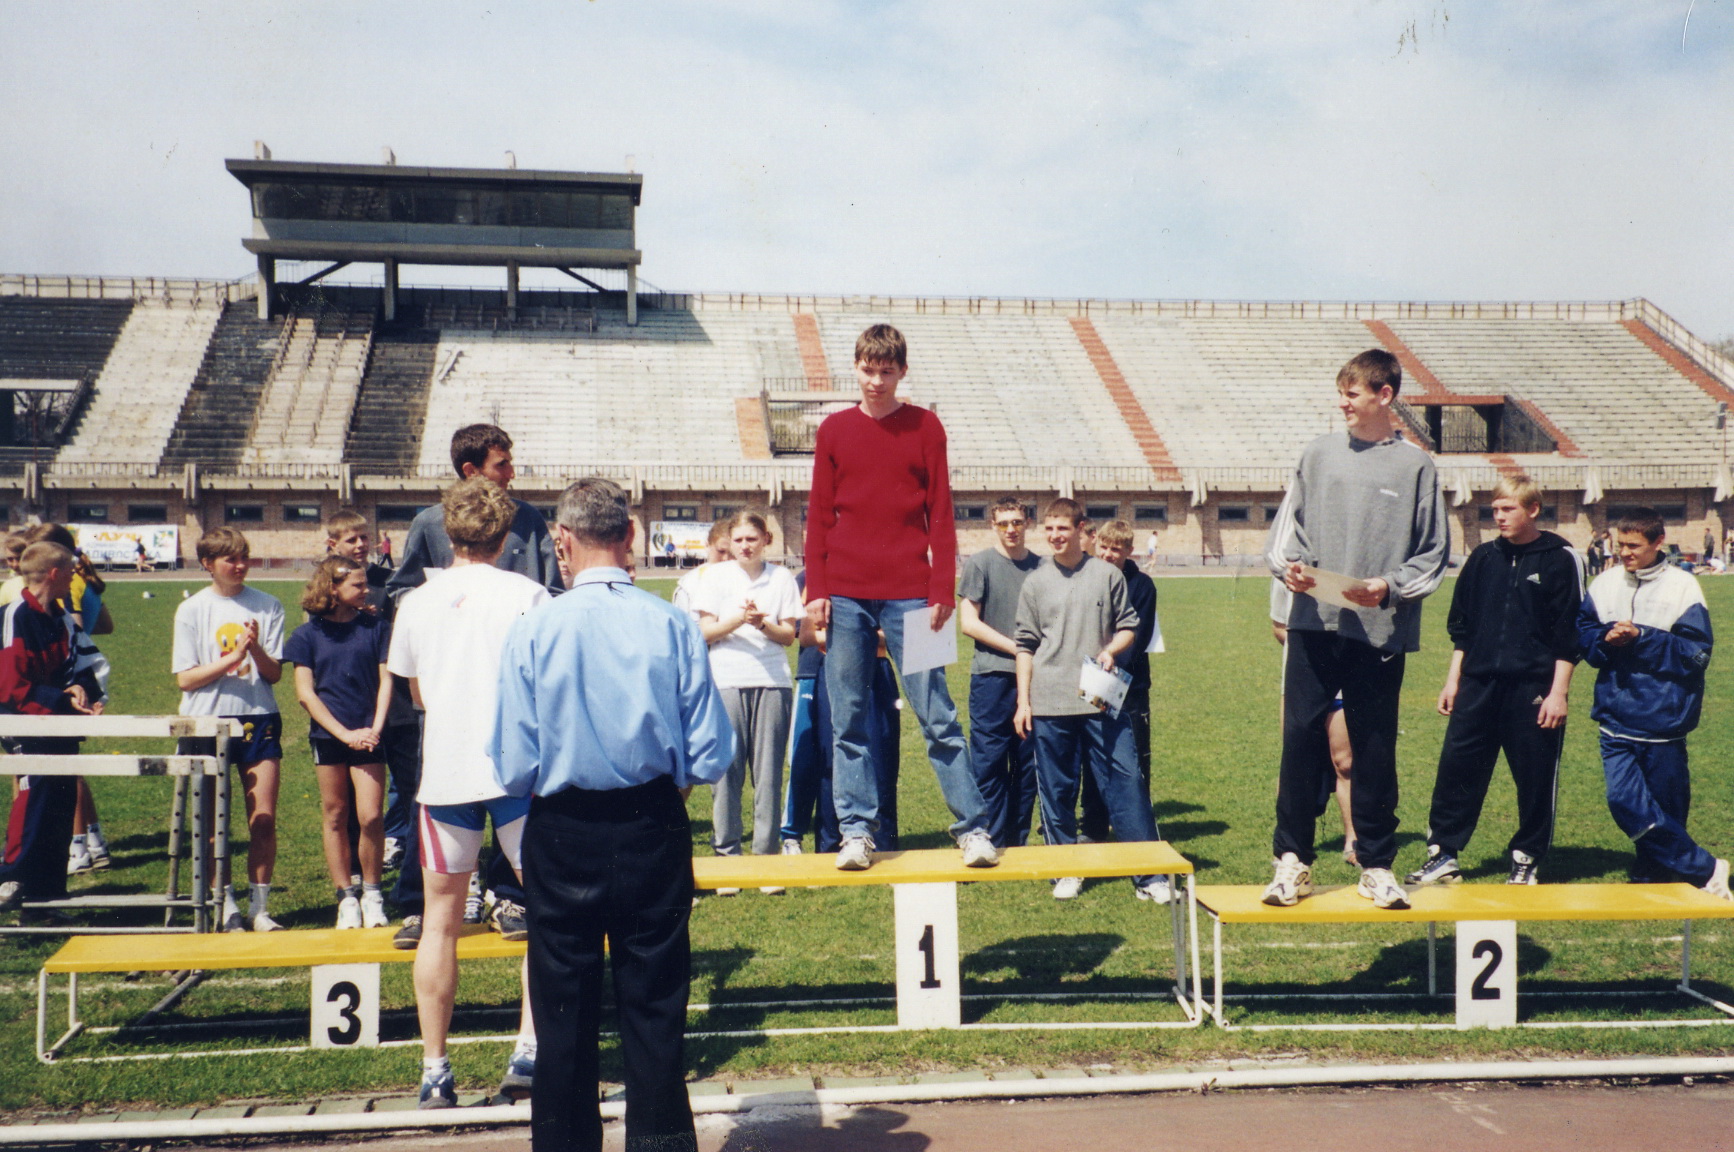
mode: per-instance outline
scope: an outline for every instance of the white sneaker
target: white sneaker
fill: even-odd
[[[82,838],[71,843],[69,850],[66,873],[69,877],[93,870],[94,865],[86,842]]]
[[[376,890],[364,891],[361,901],[362,926],[366,928],[381,928],[389,926],[389,919],[386,912],[382,893]]]
[[[111,857],[107,843],[100,833],[93,830],[86,833],[85,840],[93,868],[98,870],[107,868],[111,866]]]
[[[782,886],[762,886],[759,890],[762,895],[780,895],[785,894],[786,889]]]
[[[996,866],[1000,860],[999,849],[994,845],[987,831],[978,828],[967,832],[958,840],[963,856],[965,867],[980,868]]]
[[[1165,876],[1156,876],[1146,883],[1136,887],[1135,892],[1138,899],[1151,901],[1159,905],[1169,905],[1173,899],[1173,889],[1169,878]]]
[[[866,870],[871,867],[874,844],[870,836],[851,836],[844,839],[836,859],[836,867],[840,870]]]
[[[360,901],[355,895],[343,896],[338,907],[335,928],[340,929],[359,929],[362,925],[362,913]]]
[[[1275,876],[1263,895],[1263,902],[1268,905],[1279,906],[1294,906],[1301,898],[1311,895],[1313,891],[1310,875],[1310,866],[1302,863],[1294,852],[1286,852],[1275,863]]]
[[[1364,868],[1357,886],[1357,894],[1374,902],[1375,906],[1382,909],[1403,910],[1410,907],[1405,890],[1398,884],[1394,875],[1389,868]]]
[[[1081,892],[1083,877],[1061,877],[1054,882],[1052,892],[1054,900],[1068,900],[1076,898]]]
[[[781,843],[781,855],[801,855],[803,850],[800,840],[795,839],[783,839]]]
[[[720,887],[715,890],[715,894],[720,897],[730,897],[740,895],[741,889],[737,887]]]
[[[282,930],[282,926],[265,912],[261,911],[251,916],[250,927],[253,932],[269,932]]]
[[[1716,858],[1712,876],[1703,886],[1703,890],[1724,900],[1734,900],[1734,892],[1730,888],[1730,861],[1724,858]]]
[[[405,852],[402,842],[397,837],[386,837],[383,842],[382,869],[388,871],[396,869],[402,864]]]

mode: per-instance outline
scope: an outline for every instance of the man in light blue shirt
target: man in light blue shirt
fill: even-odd
[[[683,792],[722,777],[734,759],[734,734],[710,674],[706,644],[690,616],[631,583],[626,571],[634,530],[623,491],[606,479],[592,478],[573,483],[561,496],[554,533],[575,574],[571,591],[525,614],[511,629],[503,651],[492,759],[507,794],[533,796],[522,845],[529,923],[529,991],[540,1047],[531,1097],[533,1152],[600,1152],[599,1061],[604,942],[611,957],[625,1064],[628,1146],[697,1149],[684,1077],[683,1039],[690,977],[691,835]]]

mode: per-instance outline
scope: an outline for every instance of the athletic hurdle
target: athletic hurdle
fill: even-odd
[[[1473,884],[1428,886],[1409,890],[1410,909],[1378,909],[1349,886],[1319,891],[1290,907],[1265,905],[1262,886],[1200,886],[1195,897],[1213,921],[1213,992],[1207,1011],[1218,1026],[1233,1031],[1467,1030],[1471,1028],[1668,1027],[1730,1023],[1734,1007],[1691,987],[1692,929],[1695,920],[1734,920],[1734,905],[1688,884],[1645,884],[1570,883],[1537,885]],[[1425,923],[1428,943],[1428,992],[1388,996],[1438,997],[1436,929],[1439,922],[1456,925],[1455,1023],[1356,1022],[1243,1025],[1230,1023],[1224,1015],[1223,924],[1315,925]],[[1689,1020],[1564,1021],[1522,1022],[1517,1021],[1517,922],[1522,921],[1677,921],[1683,924],[1682,970],[1675,991],[1716,1008],[1724,1017]],[[1271,999],[1357,1000],[1352,993],[1295,992],[1269,995]]]
[[[63,900],[24,901],[23,909],[164,908],[164,921],[161,927],[0,927],[0,934],[98,935],[161,932],[211,932],[221,927],[222,883],[229,855],[230,784],[226,756],[228,739],[242,735],[239,721],[214,717],[99,715],[0,715],[0,738],[204,738],[216,741],[215,755],[167,756],[83,753],[64,755],[0,754],[0,775],[33,776],[175,777],[175,788],[169,826],[169,879],[163,895],[125,894],[72,896]],[[192,889],[184,896],[179,892],[180,860],[190,822]],[[172,919],[177,910],[192,911],[192,925],[175,926]],[[215,840],[209,864],[203,847],[207,839]],[[207,826],[206,809],[211,808],[213,818]]]

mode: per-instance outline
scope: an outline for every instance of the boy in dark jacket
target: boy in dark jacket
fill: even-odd
[[[1712,856],[1687,833],[1690,781],[1685,739],[1698,722],[1713,643],[1711,624],[1697,580],[1663,559],[1664,521],[1652,508],[1636,508],[1614,526],[1614,550],[1620,564],[1594,579],[1578,613],[1579,640],[1585,661],[1599,669],[1592,716],[1598,723],[1609,807],[1616,824],[1633,840],[1636,858],[1631,875],[1634,882],[1660,882],[1680,877],[1723,899],[1734,899],[1728,884],[1729,860]]]
[[[1565,539],[1536,527],[1542,500],[1541,488],[1525,474],[1502,477],[1494,492],[1493,513],[1499,536],[1474,549],[1457,580],[1447,624],[1455,651],[1437,706],[1449,718],[1431,803],[1427,861],[1405,879],[1408,884],[1457,883],[1462,877],[1456,860],[1474,833],[1501,748],[1518,791],[1519,825],[1508,846],[1511,860],[1510,884],[1536,884],[1538,865],[1550,847],[1555,820],[1557,783],[1569,688],[1578,655],[1576,615],[1585,593],[1582,566]]]

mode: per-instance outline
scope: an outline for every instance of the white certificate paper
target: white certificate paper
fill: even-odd
[[[1111,671],[1104,670],[1093,660],[1087,658],[1082,661],[1079,685],[1079,694],[1086,702],[1117,717],[1127,696],[1131,680],[1130,674],[1116,667]]]
[[[932,604],[906,612],[903,619],[903,650],[899,670],[904,676],[955,663],[958,658],[958,644],[955,613],[937,633],[932,628]]]
[[[1308,566],[1301,566],[1302,575],[1312,578],[1315,582],[1314,586],[1305,593],[1320,602],[1351,609],[1358,609],[1364,606],[1352,602],[1344,595],[1345,591],[1367,588],[1368,581]]]

